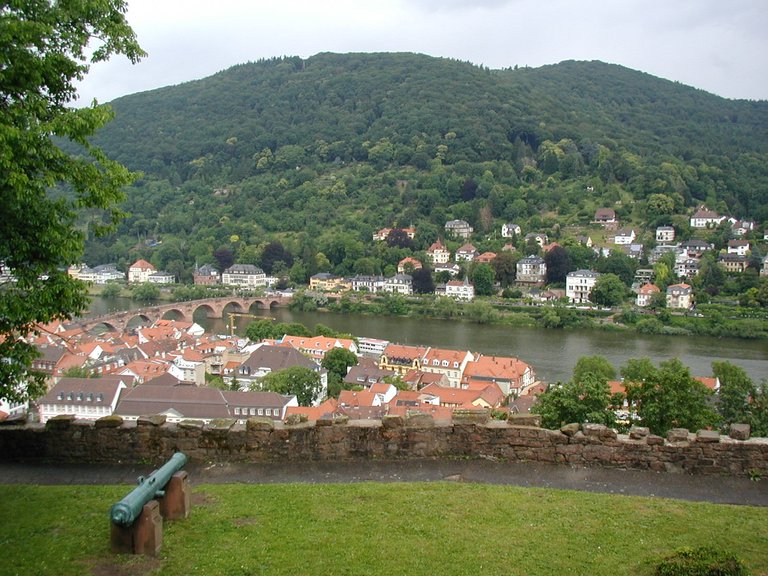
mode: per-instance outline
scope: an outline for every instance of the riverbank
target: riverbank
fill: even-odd
[[[768,339],[768,310],[717,304],[702,305],[696,312],[677,312],[666,309],[653,312],[632,307],[612,310],[570,305],[563,303],[538,303],[531,301],[490,298],[464,303],[431,295],[406,297],[395,295],[359,295],[347,293],[335,299],[299,291],[290,306],[293,310],[308,311],[325,309],[331,312],[351,314],[386,315],[400,317],[423,317],[446,320],[463,320],[479,324],[495,324],[513,327],[539,327],[547,329],[569,329],[629,332],[652,335],[724,337],[747,339]]]

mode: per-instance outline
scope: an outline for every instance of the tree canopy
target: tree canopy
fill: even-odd
[[[67,275],[66,267],[81,260],[86,234],[100,234],[117,223],[121,215],[116,203],[124,198],[123,188],[133,180],[133,174],[89,143],[89,137],[112,118],[110,108],[94,104],[81,108],[70,107],[77,95],[75,84],[85,76],[91,64],[121,53],[135,63],[144,54],[124,16],[127,4],[120,0],[97,2],[56,2],[49,0],[5,3],[0,12],[0,165],[0,261],[15,279],[0,285],[0,395],[14,401],[36,396],[44,391],[43,376],[29,370],[36,349],[21,338],[36,331],[37,324],[69,319],[86,309],[88,302],[85,286]],[[70,142],[72,152],[64,151],[59,142]]]
[[[702,383],[691,376],[690,370],[681,363],[679,359],[671,359],[660,363],[658,368],[648,361],[634,363],[629,370],[623,371],[628,399],[635,404],[637,414],[645,425],[655,434],[665,435],[669,429],[677,427],[698,430],[717,424],[718,418],[710,401],[712,394]]]
[[[263,390],[271,391],[286,395],[295,395],[300,406],[309,406],[319,399],[322,391],[320,376],[318,373],[308,368],[299,366],[294,366],[275,372],[271,372],[264,377],[260,384]]]

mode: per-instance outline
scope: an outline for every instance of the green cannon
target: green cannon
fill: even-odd
[[[165,487],[176,472],[180,471],[187,462],[187,455],[177,451],[163,466],[156,470],[147,478],[139,477],[139,485],[121,500],[113,505],[110,510],[110,518],[113,524],[125,527],[131,526],[140,515],[145,504],[156,498],[164,496]]]

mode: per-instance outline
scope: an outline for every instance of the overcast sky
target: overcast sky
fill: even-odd
[[[134,67],[121,57],[94,66],[79,90],[83,101],[107,102],[119,96],[202,78],[239,63],[288,54],[306,58],[320,52],[415,52],[473,62],[495,69],[518,65],[535,67],[567,60],[600,60],[625,66],[702,89],[727,98],[768,99],[768,0],[275,0],[268,2],[253,0],[129,0],[128,19],[149,56]]]

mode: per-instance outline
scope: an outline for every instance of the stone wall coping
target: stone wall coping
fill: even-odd
[[[0,452],[6,460],[104,464],[167,459],[176,450],[186,452],[193,462],[347,461],[441,459],[467,458],[527,462],[539,462],[658,471],[743,476],[768,475],[768,438],[736,439],[714,431],[676,430],[670,439],[648,433],[617,434],[611,429],[598,425],[568,425],[557,431],[498,419],[485,422],[435,420],[428,414],[410,414],[404,417],[393,416],[378,420],[327,419],[322,423],[310,421],[289,425],[280,421],[252,419],[243,424],[230,419],[206,424],[201,419],[156,425],[138,424],[136,420],[124,420],[119,425],[103,426],[118,420],[76,420],[71,416],[58,418],[51,424],[31,423],[0,427]]]

